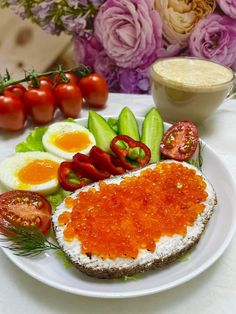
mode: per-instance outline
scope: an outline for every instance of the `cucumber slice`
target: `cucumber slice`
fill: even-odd
[[[109,125],[104,118],[97,113],[93,111],[89,111],[88,124],[88,128],[90,132],[94,135],[96,141],[96,145],[105,151],[110,152],[110,144],[113,138],[117,135],[114,131]]]
[[[125,135],[129,136],[135,140],[140,141],[140,137],[139,133],[138,124],[136,119],[133,113],[128,107],[124,107],[121,112],[118,119],[118,128],[119,134]]]
[[[111,117],[107,119],[107,122],[109,125],[114,131],[114,132],[118,134],[118,118],[113,118]]]
[[[133,113],[128,107],[124,107],[120,113],[118,120],[118,130],[119,134],[130,136],[132,138],[137,141],[140,141],[140,137],[139,133],[138,124],[136,119]],[[141,152],[139,148],[135,148],[130,150],[128,157],[131,159],[135,160],[139,157]]]
[[[156,108],[152,108],[146,115],[144,121],[142,125],[142,134],[141,141],[149,147],[151,151],[151,158],[150,162],[156,162],[160,161],[160,142],[162,138],[164,131],[164,126],[163,121],[157,109]]]

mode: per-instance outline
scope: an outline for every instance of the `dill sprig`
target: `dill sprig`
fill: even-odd
[[[203,150],[205,146],[202,142],[199,142],[199,146],[198,155],[197,154],[196,158],[189,160],[188,163],[196,167],[201,171],[202,171],[203,163],[203,158],[202,156]]]
[[[60,248],[55,244],[49,241],[40,231],[40,230],[35,227],[26,228],[18,226],[12,226],[5,227],[5,226],[1,228],[0,234],[5,236],[0,238],[0,242],[4,242],[8,245],[1,247],[11,250],[15,255],[20,256],[34,256],[48,250],[59,250]]]

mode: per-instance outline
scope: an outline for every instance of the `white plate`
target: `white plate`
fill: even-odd
[[[79,295],[104,298],[121,298],[136,297],[155,293],[175,287],[195,277],[201,273],[214,263],[222,254],[230,242],[236,229],[236,213],[235,200],[236,190],[232,177],[219,158],[213,150],[206,144],[203,153],[203,172],[213,185],[217,195],[218,201],[215,211],[199,243],[186,261],[179,261],[169,266],[159,270],[148,272],[138,276],[138,280],[104,280],[91,278],[81,273],[77,270],[73,268],[67,269],[63,266],[63,261],[56,256],[54,252],[45,253],[38,257],[28,258],[18,257],[14,255],[7,249],[3,249],[4,253],[21,269],[31,276],[44,283],[55,288],[68,292]],[[16,144],[26,137],[24,133],[16,139],[13,135],[9,135],[0,142],[1,160],[13,152]],[[87,119],[80,119],[82,125],[86,125]],[[139,118],[139,123],[140,127],[143,119]]]

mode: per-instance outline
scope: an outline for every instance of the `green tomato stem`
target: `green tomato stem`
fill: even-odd
[[[81,65],[81,66],[69,69],[65,69],[60,66],[56,69],[51,71],[49,71],[42,73],[39,74],[35,72],[26,74],[24,78],[18,80],[14,80],[10,79],[5,81],[1,81],[0,84],[0,93],[2,93],[4,89],[5,88],[11,85],[27,82],[32,81],[37,81],[37,79],[43,76],[51,76],[57,74],[62,75],[67,72],[72,72],[78,74],[80,78],[87,76],[91,73],[91,70],[87,67],[83,65]]]

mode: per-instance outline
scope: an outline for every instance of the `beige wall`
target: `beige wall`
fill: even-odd
[[[73,49],[70,37],[64,34],[57,36],[53,36],[43,31],[36,25],[27,20],[23,21],[10,10],[8,9],[0,9],[0,73],[4,74],[6,68],[8,68],[9,72],[14,74],[14,78],[20,78],[24,74],[23,69],[28,70],[34,68],[38,71],[41,72],[53,67],[58,64],[63,64],[68,67],[74,65],[73,56]]]

